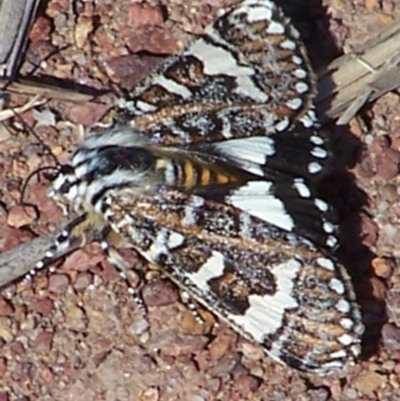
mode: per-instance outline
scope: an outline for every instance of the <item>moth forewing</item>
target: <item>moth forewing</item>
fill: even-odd
[[[196,38],[179,54],[166,60],[163,64],[132,91],[127,98],[122,99],[116,121],[122,125],[129,124],[138,131],[144,132],[151,137],[158,137],[161,144],[184,144],[251,136],[285,131],[296,121],[306,127],[316,126],[317,121],[313,108],[313,100],[315,96],[315,77],[299,34],[279,7],[272,0],[256,1],[247,0],[234,6],[205,30],[204,34]]]
[[[275,358],[296,368],[321,374],[340,368],[348,361],[358,356],[360,349],[360,337],[363,331],[359,310],[348,274],[340,263],[315,249],[312,244],[300,237],[281,230],[231,206],[205,200],[200,197],[171,190],[163,190],[150,196],[130,197],[129,190],[110,191],[107,202],[110,206],[105,213],[113,229],[122,235],[128,244],[136,249],[147,260],[158,265],[176,282],[227,321],[244,336],[262,345]]]

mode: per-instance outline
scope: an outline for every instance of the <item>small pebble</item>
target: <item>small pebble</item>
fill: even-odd
[[[400,328],[392,324],[385,324],[382,329],[381,333],[382,337],[382,341],[384,345],[385,348],[390,351],[400,351]]]
[[[66,275],[62,274],[54,274],[50,276],[49,281],[49,290],[54,293],[60,295],[65,293],[68,287],[69,283],[69,279]]]
[[[377,276],[386,279],[390,278],[394,270],[395,266],[395,262],[393,259],[384,257],[377,257],[372,260],[371,264],[374,272]]]

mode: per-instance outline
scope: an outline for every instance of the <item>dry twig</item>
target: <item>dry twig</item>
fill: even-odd
[[[75,91],[58,87],[58,86],[46,84],[40,84],[35,81],[27,79],[21,79],[11,82],[0,78],[0,89],[7,90],[8,92],[33,96],[35,95],[39,95],[43,98],[52,99],[62,101],[68,101],[80,103],[88,102],[93,100],[94,96],[89,94],[82,93]]]
[[[40,96],[42,95],[37,95],[31,99],[23,105],[21,107],[17,107],[12,109],[8,109],[0,110],[0,122],[2,122],[6,120],[15,116],[15,114],[21,114],[31,109],[44,104],[47,101]]]
[[[385,93],[400,87],[400,21],[395,21],[370,39],[360,48],[351,54],[343,56],[335,60],[323,70],[319,72],[317,105],[320,116],[326,119],[339,118],[339,123],[344,124],[350,121],[358,111],[365,103],[376,99]]]
[[[36,266],[37,263],[44,258],[46,253],[54,242],[56,237],[60,234],[62,230],[55,231],[57,232],[33,239],[10,250],[0,254],[0,287],[1,287],[23,276]],[[80,247],[80,244],[76,243],[77,244],[72,243],[69,249],[55,253],[53,259],[54,261],[72,252]],[[101,236],[100,232],[92,231],[87,236],[87,241],[90,242],[101,240]]]
[[[20,62],[22,58],[28,37],[27,33],[35,16],[40,0],[0,0],[0,76],[9,79],[14,78],[17,73]]]

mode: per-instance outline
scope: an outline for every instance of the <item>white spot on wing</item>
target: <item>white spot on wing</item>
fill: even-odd
[[[309,118],[309,117],[305,115],[306,116],[303,116],[300,120],[301,123],[307,128],[309,128],[313,126],[314,122],[314,121]]]
[[[300,108],[303,102],[302,101],[300,98],[295,98],[286,102],[286,105],[291,109],[296,110]]]
[[[319,163],[315,162],[311,162],[308,166],[308,170],[311,174],[315,174],[320,172],[322,170],[322,166]]]
[[[139,101],[136,101],[136,107],[142,111],[145,112],[150,112],[156,110],[156,106],[150,104],[141,100],[137,100]]]
[[[343,345],[347,346],[353,343],[354,341],[353,337],[348,334],[342,334],[338,339]]]
[[[335,230],[335,225],[333,225],[333,224],[329,222],[325,222],[323,225],[323,228],[326,233],[333,233]]]
[[[255,22],[262,20],[271,20],[272,18],[272,10],[271,12],[272,7],[268,8],[268,3],[265,5],[267,6],[261,5],[254,7],[250,7],[246,9],[248,22],[252,23]],[[242,11],[240,7],[239,11]],[[255,3],[252,4],[256,5]]]
[[[241,327],[257,341],[262,343],[267,335],[275,332],[282,326],[282,322],[284,311],[298,306],[296,299],[293,297],[292,292],[296,277],[301,267],[300,262],[295,259],[291,259],[290,261],[273,267],[272,271],[276,277],[277,289],[273,295],[250,295],[249,300],[250,306],[242,316],[228,314],[227,317]]]
[[[283,118],[282,120],[277,123],[275,127],[277,131],[282,131],[286,129],[289,125],[289,120],[287,118]]]
[[[340,299],[335,305],[336,309],[343,313],[348,313],[350,310],[350,305],[348,301],[344,299]]]
[[[316,147],[312,149],[311,154],[316,157],[319,158],[326,158],[328,154],[328,153],[324,148],[318,147]]]
[[[308,91],[309,87],[306,83],[300,81],[295,84],[295,88],[298,93],[302,94]]]
[[[291,231],[294,227],[294,223],[291,217],[287,213],[283,202],[274,196],[271,192],[273,183],[265,181],[254,181],[247,184],[232,192],[230,196],[227,197],[226,202],[250,214],[287,231]]]
[[[308,111],[306,115],[308,115],[309,118],[314,121],[317,121],[317,117],[314,109],[312,109]]]
[[[291,50],[295,50],[296,48],[296,43],[294,41],[287,39],[280,43],[280,47],[284,49]]]
[[[343,294],[345,291],[344,285],[343,284],[339,279],[333,278],[329,281],[329,287],[334,291],[339,294]]]
[[[219,252],[213,251],[212,255],[207,260],[195,273],[187,274],[187,279],[197,287],[204,290],[209,288],[208,281],[211,279],[218,277],[222,275],[224,270],[224,256]]]
[[[301,79],[303,79],[307,77],[307,73],[304,69],[298,68],[292,73],[298,78]]]
[[[271,20],[269,25],[267,29],[267,32],[270,34],[275,34],[280,35],[285,33],[285,29],[284,25],[279,22],[272,20]]]
[[[293,185],[295,185],[294,186],[301,197],[305,198],[309,198],[311,195],[311,193],[309,189],[302,179],[296,179]]]
[[[180,234],[179,233],[171,232],[171,233],[169,236],[167,244],[169,249],[174,249],[178,247],[183,244],[184,241],[184,237]]]
[[[348,330],[351,330],[353,328],[354,324],[353,320],[352,320],[348,318],[343,318],[341,319],[340,320],[340,325],[344,328]]]
[[[333,271],[335,270],[335,268],[334,264],[331,259],[325,258],[319,258],[315,261],[319,264],[318,265],[328,270]]]
[[[220,46],[211,44],[200,38],[194,41],[188,50],[183,55],[192,55],[202,61],[204,68],[204,73],[210,75],[225,74],[231,76],[248,76],[254,74],[254,69],[249,67],[239,66],[236,60],[230,51],[226,50]]]
[[[241,95],[248,97],[257,102],[264,103],[268,101],[269,97],[255,85],[251,77],[245,76],[238,76],[236,79],[237,86],[234,91],[235,92]]]
[[[214,148],[218,149],[225,157],[234,160],[245,160],[252,163],[263,165],[267,162],[267,157],[272,156],[275,154],[274,140],[267,137],[249,137],[251,138],[234,139],[221,142],[214,145]]]
[[[337,238],[333,236],[329,236],[326,242],[326,244],[327,246],[332,248],[336,246],[338,242]]]
[[[183,85],[182,85],[171,79],[169,79],[162,75],[156,75],[153,79],[153,84],[157,84],[161,86],[167,90],[168,91],[176,94],[183,97],[184,98],[188,98],[192,96],[191,92],[188,88]]]
[[[310,142],[311,142],[316,145],[319,145],[320,146],[324,144],[324,139],[322,137],[315,135],[311,135],[310,138]]]
[[[304,62],[303,61],[299,56],[293,55],[292,58],[292,60],[295,64],[300,65]]]
[[[299,121],[307,128],[315,126],[319,126],[319,123],[315,113],[313,110],[309,110]]]
[[[340,350],[329,354],[330,358],[331,358],[339,359],[346,358],[347,354],[347,351],[345,350]]]

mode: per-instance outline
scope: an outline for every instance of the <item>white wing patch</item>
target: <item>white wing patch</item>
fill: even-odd
[[[264,181],[253,181],[255,182],[250,182],[236,190],[232,194],[227,197],[227,202],[235,207],[276,226],[286,231],[292,231],[294,227],[294,222],[290,215],[287,212],[284,203],[280,200],[272,193],[273,187],[272,183]]]
[[[294,258],[287,263],[280,265],[272,266],[272,270],[277,278],[277,291],[272,295],[250,295],[249,300],[250,306],[245,315],[241,316],[230,315],[230,319],[243,328],[244,331],[261,342],[265,341],[265,336],[271,333],[275,333],[282,325],[282,320],[285,310],[289,310],[298,306],[297,302],[293,296],[292,292],[296,276],[300,269],[301,263]]]
[[[223,74],[235,77],[238,76],[250,76],[254,74],[254,68],[239,65],[236,59],[235,59],[230,51],[226,50],[222,47],[208,43],[203,39],[199,39],[194,42],[184,54],[185,55],[192,55],[202,61],[205,75],[216,75]]]
[[[235,139],[219,142],[221,143],[213,144],[213,146],[218,154],[219,153],[223,156],[231,160],[233,160],[244,169],[256,175],[264,176],[261,166],[264,166],[267,162],[268,158],[274,155],[276,151],[274,140],[268,137],[249,137],[251,138]]]

